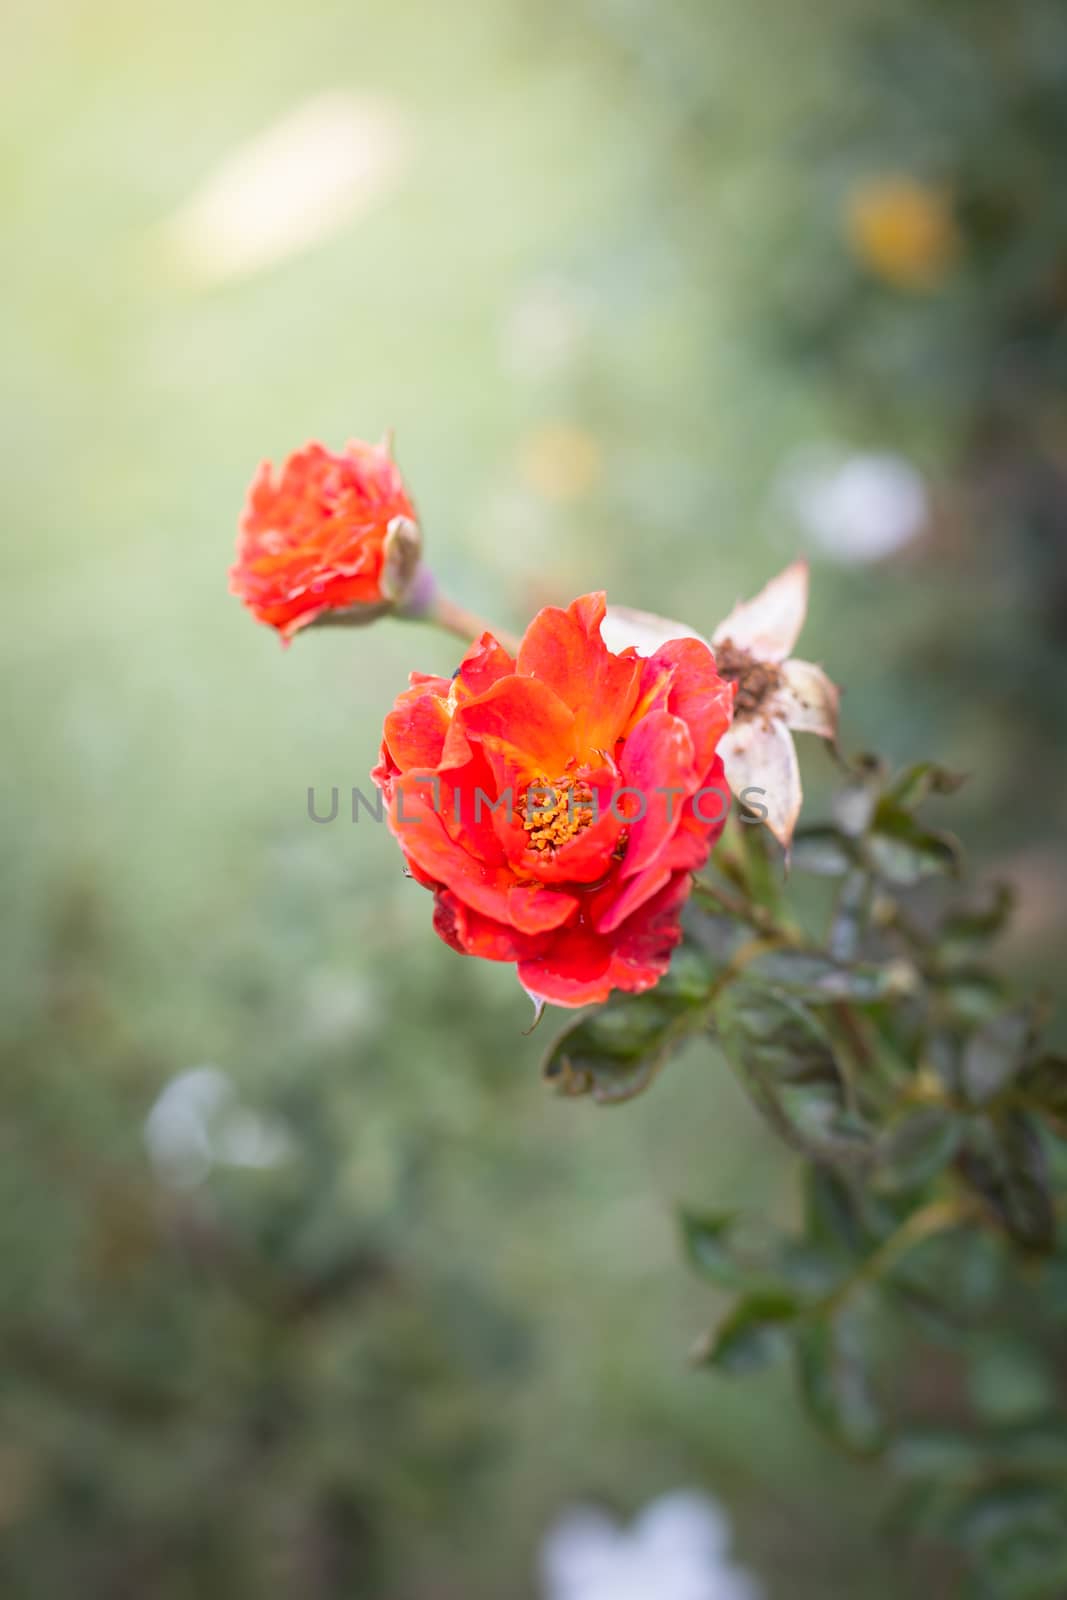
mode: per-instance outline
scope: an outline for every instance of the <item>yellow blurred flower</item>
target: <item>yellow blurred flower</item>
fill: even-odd
[[[521,442],[518,465],[524,484],[545,499],[562,502],[578,499],[590,490],[602,475],[603,461],[601,448],[595,436],[580,427],[551,423],[532,432]]]
[[[943,278],[958,255],[960,241],[947,192],[905,176],[893,175],[869,181],[854,191],[848,203],[845,220],[849,242],[856,257],[880,278],[896,287],[914,290],[933,289]]]

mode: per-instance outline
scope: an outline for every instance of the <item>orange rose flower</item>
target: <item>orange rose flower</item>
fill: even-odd
[[[230,571],[230,587],[261,622],[275,627],[285,640],[326,614],[347,612],[349,621],[370,620],[403,599],[418,564],[418,534],[414,511],[399,471],[386,448],[352,440],[339,455],[314,442],[289,457],[277,475],[270,463],[263,463],[251,487],[241,522],[236,562]]]
[[[533,998],[571,1007],[604,1001],[613,989],[641,991],[658,982],[681,935],[678,916],[691,887],[691,873],[704,863],[725,822],[729,796],[716,746],[732,720],[733,689],[719,677],[709,646],[691,637],[670,641],[644,659],[631,648],[613,654],[600,636],[606,597],[592,593],[563,610],[547,607],[532,621],[514,659],[489,632],[470,647],[452,680],[415,673],[386,719],[380,763],[372,775],[385,798],[389,823],[414,878],[435,893],[435,931],[457,951],[517,964],[519,980]]]

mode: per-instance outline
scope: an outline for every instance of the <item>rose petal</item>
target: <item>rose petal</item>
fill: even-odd
[[[653,710],[667,710],[670,691],[675,675],[675,666],[658,650],[654,656],[642,658],[642,673],[638,691],[638,696],[631,714],[630,726],[635,727],[641,718]]]
[[[470,739],[479,741],[487,751],[501,756],[509,767],[517,771],[554,777],[563,773],[575,752],[575,715],[547,684],[534,677],[512,675],[498,680],[485,694],[458,707],[455,719]]]
[[[802,792],[799,768],[792,736],[782,721],[757,718],[734,724],[722,739],[719,748],[728,781],[734,794],[758,814],[761,808],[767,813],[762,820],[784,848],[788,849],[802,802]],[[745,790],[759,791],[746,801]]]
[[[698,773],[694,763],[694,750],[689,728],[681,718],[664,711],[654,711],[642,719],[628,737],[621,755],[620,764],[624,785],[634,791],[634,805],[642,810],[629,825],[629,842],[622,874],[632,878],[651,864],[674,835],[681,813],[681,803],[696,787]]]
[[[752,600],[739,603],[716,629],[712,637],[712,645],[728,640],[740,649],[747,651],[759,659],[775,662],[783,661],[790,655],[802,628],[808,605],[809,570],[807,561],[798,560],[769,582]]]
[[[678,917],[691,888],[690,874],[681,871],[608,937],[599,937],[585,926],[569,926],[548,937],[539,956],[519,961],[518,978],[532,998],[571,1008],[605,1001],[613,989],[639,993],[654,986],[668,969],[671,953],[682,937]]]
[[[711,761],[720,739],[733,719],[734,687],[719,676],[711,649],[703,641],[684,639],[670,642],[657,651],[652,663],[668,663],[674,670],[667,697],[667,709],[688,724],[694,747],[694,758],[698,772],[705,770]]]
[[[656,860],[642,872],[625,880],[621,879],[612,886],[612,898],[606,894],[595,897],[593,919],[598,932],[607,935],[615,930],[668,883],[674,874],[671,865]]]
[[[578,906],[574,896],[539,885],[513,885],[507,892],[507,919],[520,933],[535,934],[551,931],[561,926]]]
[[[692,881],[688,872],[679,872],[654,898],[645,903],[616,933],[612,973],[616,986],[631,992],[638,992],[653,986],[668,969],[671,952],[681,940],[682,933],[678,918],[691,889]]]
[[[440,694],[420,685],[399,695],[393,710],[385,717],[384,738],[393,761],[400,772],[416,768],[435,768],[440,760],[450,720],[446,699]]]
[[[599,931],[606,933],[614,929],[662,888],[668,880],[683,877],[703,866],[722,833],[729,814],[730,794],[721,760],[718,754],[696,791],[676,806],[677,823],[672,834],[643,871],[620,883],[610,883],[591,898],[590,917]]]
[[[443,760],[438,766],[435,802],[442,825],[453,841],[477,859],[495,867],[504,865],[504,853],[496,832],[490,804],[496,795],[495,777],[482,751],[474,747],[466,763],[451,769]]]
[[[781,717],[793,731],[812,733],[833,741],[837,735],[840,691],[822,668],[812,663],[791,659],[782,664],[781,672],[782,680],[767,708],[769,715]]]
[[[599,938],[590,928],[575,927],[564,930],[549,942],[544,951],[534,957],[520,960],[517,969],[518,979],[531,997],[564,1006],[575,1007],[604,1002],[615,985],[610,974],[612,951],[610,940]]]
[[[538,933],[561,925],[578,907],[574,896],[538,886],[517,886],[510,868],[479,861],[450,836],[436,807],[440,800],[429,774],[411,773],[395,779],[388,815],[389,826],[407,856],[429,879],[452,890],[467,905],[495,921],[511,925],[525,933]]]
[[[605,604],[604,595],[599,593],[576,600],[566,611],[551,606],[539,612],[527,629],[517,658],[516,671],[546,684],[567,705],[575,709],[575,747],[583,756],[598,750],[611,754],[631,715],[642,671],[637,658],[616,656],[604,645],[600,630]]]
[[[456,674],[456,682],[473,697],[484,693],[503,677],[514,673],[515,667],[513,660],[491,633],[485,632],[470,646]]]
[[[529,954],[537,947],[531,936],[520,934],[513,928],[493,920],[470,908],[450,890],[439,888],[436,894],[433,924],[435,930],[443,940],[460,953],[497,961],[511,962]]]

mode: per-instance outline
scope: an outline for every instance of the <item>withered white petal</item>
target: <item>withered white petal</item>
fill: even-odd
[[[790,655],[802,628],[808,605],[809,569],[806,560],[798,560],[769,582],[752,600],[739,603],[716,629],[712,638],[712,644],[727,640],[761,660],[780,662]]]
[[[758,717],[734,723],[722,738],[718,747],[731,791],[755,812],[766,811],[764,821],[775,838],[788,850],[802,803],[802,789],[798,762],[792,736],[782,720]]]
[[[706,642],[702,635],[687,625],[655,614],[620,606],[608,606],[605,617],[601,624],[601,636],[608,648],[617,653],[633,645],[640,656],[650,656],[663,644],[679,638],[693,638]]]
[[[783,718],[789,728],[796,732],[809,732],[829,740],[836,739],[839,707],[839,690],[820,666],[792,658],[781,665],[781,683],[766,707],[769,716]]]

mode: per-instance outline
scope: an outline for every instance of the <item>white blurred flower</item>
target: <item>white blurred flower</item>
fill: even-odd
[[[820,666],[790,656],[808,611],[809,571],[807,561],[793,562],[750,601],[738,603],[709,639],[720,675],[737,685],[733,722],[718,747],[731,791],[744,801],[747,793],[759,792],[752,810],[765,809],[765,824],[788,851],[802,802],[802,786],[792,733],[809,732],[833,741],[837,736],[839,691]],[[683,623],[626,608],[609,607],[601,632],[612,651],[634,644],[641,654],[650,654],[671,638],[704,637]]]
[[[170,250],[194,278],[209,283],[251,274],[324,240],[368,208],[397,181],[410,155],[411,132],[405,111],[391,100],[338,91],[321,93],[299,105],[255,137],[230,152],[163,228]]]
[[[574,1507],[557,1521],[542,1540],[540,1560],[543,1600],[760,1600],[761,1589],[748,1574],[733,1566],[728,1557],[729,1528],[722,1510],[711,1500],[695,1491],[680,1490],[653,1501],[627,1529],[591,1507]]]
[[[241,1105],[230,1077],[216,1067],[204,1064],[177,1075],[164,1087],[147,1116],[144,1129],[145,1142],[160,1179],[172,1188],[192,1188],[204,1180],[215,1165],[258,1168],[276,1166],[291,1156],[292,1142],[283,1125]]]
[[[914,541],[923,531],[929,516],[928,497],[923,477],[907,459],[890,453],[860,453],[843,458],[827,453],[805,455],[787,465],[780,477],[779,492],[788,509],[823,552],[844,563],[863,564],[881,561]]]

